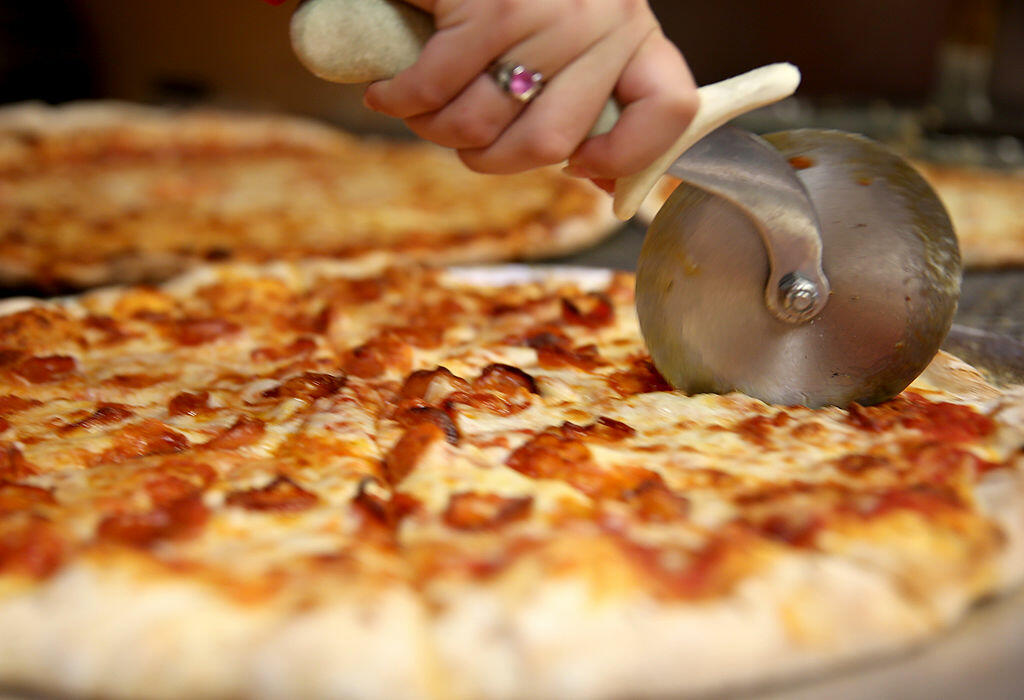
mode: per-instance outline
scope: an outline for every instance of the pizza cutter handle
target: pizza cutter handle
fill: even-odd
[[[356,83],[387,79],[415,63],[424,45],[434,31],[432,16],[400,0],[306,0],[296,9],[291,22],[291,39],[293,48],[300,61],[314,74],[331,82]],[[619,179],[615,186],[614,212],[623,221],[633,216],[659,179],[679,156],[704,136],[735,117],[792,95],[800,81],[799,71],[791,64],[778,62],[699,89],[700,104],[694,118],[680,137],[657,160],[642,171]],[[610,99],[589,134],[593,137],[610,131],[620,117],[620,107]]]

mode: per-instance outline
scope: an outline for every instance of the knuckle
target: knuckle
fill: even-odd
[[[465,148],[482,148],[492,144],[498,133],[497,125],[491,120],[476,112],[465,111],[454,116],[450,124],[450,129],[454,136],[456,141]]]
[[[485,152],[470,149],[468,150],[458,150],[457,152],[460,159],[465,166],[472,171],[482,174],[502,174],[503,170],[492,159],[488,158]]]
[[[695,88],[668,95],[667,94],[663,108],[668,117],[674,122],[679,123],[683,129],[692,119],[696,113],[699,105],[699,96]]]
[[[525,155],[533,162],[546,165],[558,163],[567,159],[575,150],[577,144],[571,139],[564,135],[552,130],[542,133],[536,134],[524,144]]]
[[[442,88],[435,80],[425,79],[414,80],[409,87],[408,97],[412,113],[419,113],[437,111],[447,103],[447,96]]]

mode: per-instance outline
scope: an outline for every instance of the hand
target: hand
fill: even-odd
[[[484,173],[509,173],[569,161],[569,173],[601,181],[637,172],[650,163],[681,134],[695,113],[698,97],[693,79],[679,51],[665,37],[645,0],[409,0],[413,4],[434,14],[436,30],[416,63],[390,80],[373,83],[365,93],[366,106],[404,120],[411,130],[423,138],[456,150],[469,168]],[[487,70],[495,60],[521,63],[545,76],[544,89],[526,105],[504,94]],[[624,109],[612,131],[587,140],[588,133],[608,98],[613,93]]]

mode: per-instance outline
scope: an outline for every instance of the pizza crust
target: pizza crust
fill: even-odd
[[[80,564],[68,568],[52,580],[24,594],[0,595],[0,675],[10,687],[84,697],[141,698],[268,697],[435,698],[430,668],[422,665],[425,631],[423,606],[409,590],[348,591],[350,597],[324,604],[307,613],[282,608],[235,604],[196,582],[156,576],[129,560],[120,566]]]

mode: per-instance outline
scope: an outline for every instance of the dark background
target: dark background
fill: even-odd
[[[652,4],[668,34],[683,50],[700,84],[714,81],[770,61],[789,60],[800,66],[804,76],[799,95],[811,104],[863,109],[883,105],[925,113],[928,130],[1024,135],[1024,0],[653,0]],[[325,84],[306,73],[289,52],[287,20],[297,0],[276,8],[257,0],[0,0],[0,103],[32,99],[54,102],[85,98],[114,98],[156,103],[204,103],[292,112],[328,119],[349,128],[393,132],[401,128],[360,108],[359,88]]]

